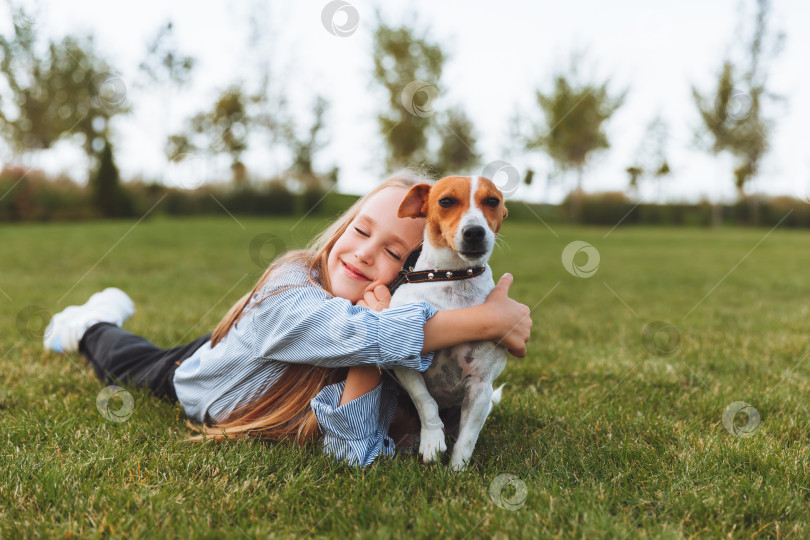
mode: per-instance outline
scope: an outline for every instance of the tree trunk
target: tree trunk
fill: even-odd
[[[712,207],[712,227],[721,227],[723,223],[723,211],[722,202],[716,201]]]
[[[583,167],[577,167],[577,184],[572,198],[571,211],[571,218],[573,223],[580,223],[582,220],[582,198],[584,193],[582,188],[583,184]]]
[[[580,185],[581,181],[578,173],[577,179],[577,183],[568,195],[568,203],[567,207],[569,222],[572,223],[580,223],[581,213]]]
[[[747,225],[751,226],[755,226],[758,224],[757,213],[757,202],[755,197],[752,197],[747,200],[748,210],[748,219]]]
[[[716,228],[722,226],[723,220],[723,211],[721,197],[722,192],[721,187],[722,183],[721,178],[725,175],[721,172],[725,170],[725,160],[721,159],[722,154],[715,154],[715,191],[714,200],[712,206],[712,214],[711,225]]]

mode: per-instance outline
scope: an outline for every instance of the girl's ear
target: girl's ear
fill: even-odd
[[[405,217],[415,218],[426,217],[426,208],[428,197],[431,187],[429,184],[419,184],[412,187],[408,192],[399,207],[396,215],[400,218],[407,218]]]

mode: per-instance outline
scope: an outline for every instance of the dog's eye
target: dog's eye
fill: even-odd
[[[449,197],[446,197],[439,200],[439,204],[441,207],[448,208],[454,205],[455,204],[455,200],[454,199]]]
[[[499,198],[494,197],[490,197],[486,199],[485,198],[484,203],[486,206],[495,207],[499,206],[500,202]]]

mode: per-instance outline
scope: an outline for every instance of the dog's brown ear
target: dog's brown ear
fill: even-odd
[[[508,211],[504,203],[503,208],[503,218],[506,218],[508,215]]]
[[[397,217],[404,218],[408,217],[413,218],[426,217],[426,205],[431,187],[429,184],[418,184],[411,188],[398,208]]]

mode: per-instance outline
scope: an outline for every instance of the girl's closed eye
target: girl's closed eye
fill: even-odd
[[[397,253],[391,250],[387,249],[386,248],[386,252],[393,258],[398,261],[401,261],[401,256]],[[370,237],[370,235],[361,229],[357,227],[353,227],[355,231],[362,236],[366,237]]]

